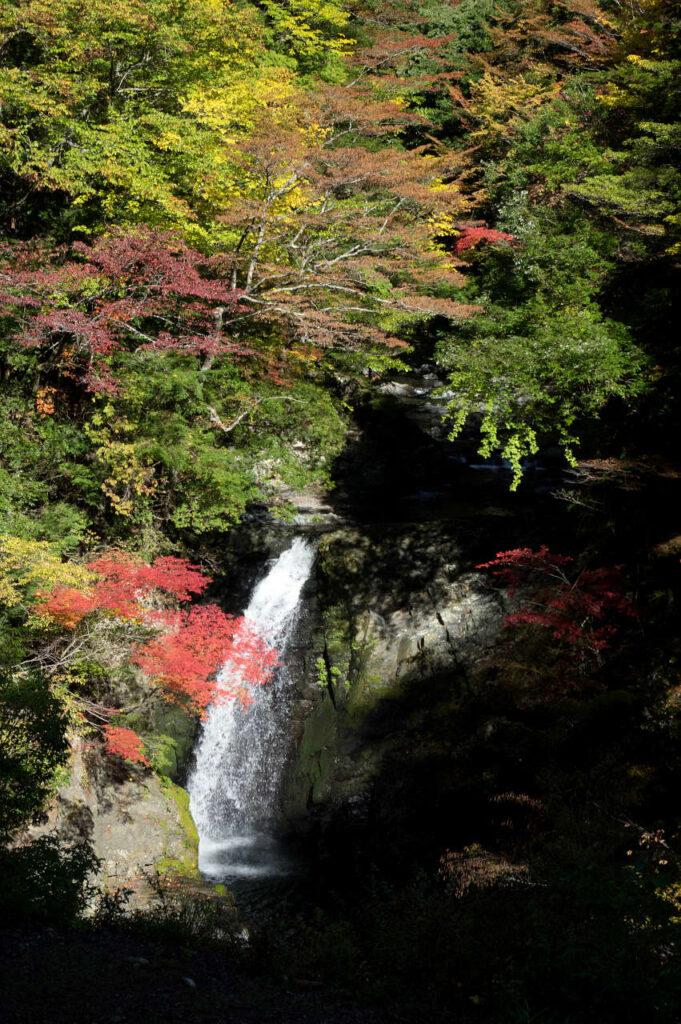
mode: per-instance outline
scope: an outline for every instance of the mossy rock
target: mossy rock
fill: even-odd
[[[177,811],[179,823],[182,830],[186,848],[186,852],[178,857],[164,856],[155,865],[157,871],[162,874],[171,873],[195,879],[201,878],[198,866],[198,856],[199,836],[189,806],[189,795],[184,789],[166,778],[162,782],[162,788],[165,795],[174,801]]]
[[[338,715],[327,692],[318,702],[311,713],[306,719],[298,750],[289,769],[290,774],[287,788],[287,812],[293,817],[304,815],[309,804],[322,802],[333,776],[333,768],[338,741]]]
[[[150,735],[148,740],[152,763],[159,774],[167,777],[176,782],[184,777],[193,748],[198,728],[198,721],[195,715],[173,705],[162,705],[155,710]]]

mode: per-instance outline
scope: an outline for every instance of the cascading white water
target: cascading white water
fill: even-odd
[[[302,588],[310,573],[315,555],[314,547],[301,538],[296,538],[289,549],[283,552],[254,590],[244,616],[278,654],[281,663],[269,685],[250,687],[254,703],[246,710],[232,703],[211,705],[195,751],[195,763],[188,782],[191,811],[200,837],[199,867],[203,874],[211,878],[255,877],[280,873],[286,868],[267,829],[273,816],[287,751],[287,692],[290,682],[284,661],[285,650],[296,622]],[[234,682],[237,671],[229,661],[221,668],[221,676]]]

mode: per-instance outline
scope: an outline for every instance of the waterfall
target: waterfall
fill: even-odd
[[[273,817],[288,749],[288,690],[291,682],[285,666],[285,651],[296,623],[302,588],[310,573],[315,555],[313,546],[297,537],[290,547],[279,556],[253,592],[244,616],[278,654],[280,665],[271,684],[251,687],[253,702],[246,711],[236,704],[215,704],[210,707],[195,750],[195,762],[188,783],[191,810],[199,835],[199,867],[204,875],[215,878],[254,877],[279,873],[286,868],[267,829]],[[220,674],[234,681],[235,668],[227,660]]]

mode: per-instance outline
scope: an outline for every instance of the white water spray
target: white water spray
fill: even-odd
[[[285,868],[277,852],[276,843],[266,831],[273,816],[287,753],[287,724],[289,676],[283,663],[269,685],[250,687],[254,703],[245,711],[232,703],[212,705],[202,728],[195,754],[195,764],[188,782],[191,810],[199,835],[199,867],[204,875],[215,878],[264,876],[280,873]],[[297,537],[290,548],[283,552],[254,590],[244,616],[270,646],[276,649],[281,663],[296,622],[302,588],[310,573],[315,555],[314,547]],[[234,666],[228,661],[221,669],[221,677],[237,682]]]

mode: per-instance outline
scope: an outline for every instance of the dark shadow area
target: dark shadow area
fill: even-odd
[[[434,438],[409,416],[420,408],[418,399],[408,401],[387,394],[360,404],[355,411],[355,427],[342,453],[334,462],[332,499],[335,511],[359,522],[402,522],[457,518],[474,515],[488,503],[499,503],[521,507],[561,476],[565,466],[560,456],[549,453],[541,466],[528,465],[519,493],[508,496],[512,473],[497,459],[484,460],[475,452],[479,442],[475,436],[474,424],[462,439],[452,442],[446,438],[436,413],[429,417],[436,425]],[[411,381],[418,384],[418,376]]]
[[[322,1019],[330,1024],[392,1024],[405,1019],[389,1012],[358,1007],[351,997],[275,976],[263,962],[254,967],[244,963],[244,953],[229,949],[228,944],[194,944],[179,935],[165,938],[114,928],[47,929],[25,928],[0,932],[3,956],[0,965],[0,1013],[3,1024],[149,1024],[215,1024],[229,1021],[235,1024],[316,1024]]]

